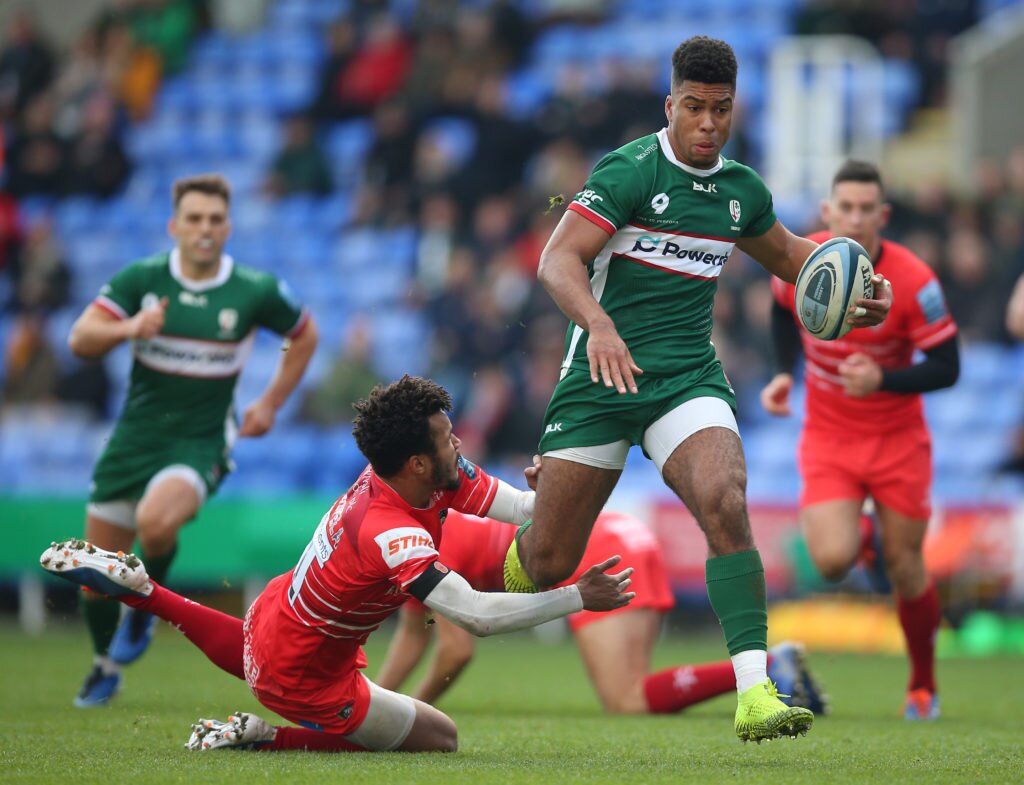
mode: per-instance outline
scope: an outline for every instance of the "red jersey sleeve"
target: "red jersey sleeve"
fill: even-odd
[[[794,312],[795,294],[795,286],[779,278],[773,276],[771,279],[771,290],[775,300],[778,304],[790,312]]]
[[[897,282],[900,288],[894,283],[894,295],[906,299],[906,329],[915,348],[925,351],[945,342],[957,334],[957,327],[948,310],[941,284],[931,269],[922,261],[905,249],[899,248],[902,252],[901,265],[909,274]]]
[[[468,460],[461,456],[458,463],[459,481],[458,488],[453,491],[449,491],[444,505],[461,512],[481,517],[485,517],[496,494],[498,485],[496,478],[492,478],[488,474]]]

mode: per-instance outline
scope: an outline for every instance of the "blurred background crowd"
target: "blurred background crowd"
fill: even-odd
[[[456,428],[468,456],[510,477],[532,453],[562,355],[565,320],[535,279],[539,253],[563,210],[601,153],[663,126],[671,50],[687,36],[706,33],[730,41],[740,60],[739,113],[726,155],[764,171],[770,142],[768,66],[773,49],[788,36],[843,33],[870,41],[883,58],[883,81],[873,87],[893,147],[950,118],[950,52],[956,35],[1021,10],[1023,3],[1004,0],[733,0],[718,3],[606,0],[101,0],[77,4],[78,21],[60,18],[49,3],[4,4],[0,50],[0,281],[3,408],[0,412],[0,495],[85,495],[91,466],[125,391],[130,356],[125,348],[94,364],[73,359],[65,347],[69,325],[113,273],[134,259],[168,248],[169,187],[174,178],[203,171],[222,171],[234,185],[232,256],[282,276],[310,306],[325,336],[310,371],[271,437],[238,445],[238,470],[223,494],[341,492],[362,463],[347,432],[352,403],[374,384],[408,372],[430,375],[454,392]],[[1024,266],[1024,145],[951,176],[948,166],[897,167],[889,184],[894,212],[887,236],[909,246],[938,272],[963,334],[965,374],[956,390],[930,396],[929,411],[936,426],[937,495],[952,503],[1017,499],[1022,486],[997,480],[999,469],[1019,467],[1012,435],[1024,408],[1024,359],[1003,328],[1006,301]],[[795,422],[768,422],[755,397],[770,371],[768,279],[762,268],[737,253],[719,282],[714,343],[738,391],[754,500],[795,501]],[[277,361],[278,343],[260,340],[238,391],[243,406],[261,390]],[[817,229],[818,194],[778,203],[779,215],[794,232]]]

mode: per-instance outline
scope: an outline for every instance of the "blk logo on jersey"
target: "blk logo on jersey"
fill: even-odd
[[[697,191],[705,193],[717,193],[717,187],[715,183],[708,183],[704,184],[693,181],[693,191]]]

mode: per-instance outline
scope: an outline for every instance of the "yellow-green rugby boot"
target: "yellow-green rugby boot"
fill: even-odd
[[[779,699],[779,694],[774,682],[766,681],[750,688],[740,694],[735,719],[735,731],[739,739],[745,742],[753,740],[758,743],[787,735],[794,739],[798,735],[805,735],[813,724],[814,716],[809,709],[788,706]]]

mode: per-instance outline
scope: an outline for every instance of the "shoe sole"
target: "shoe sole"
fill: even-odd
[[[770,717],[759,727],[752,727],[736,728],[737,737],[743,742],[753,741],[759,744],[763,741],[770,741],[787,735],[794,740],[798,736],[806,736],[813,724],[814,716],[809,710],[798,708],[791,708]]]
[[[84,540],[74,539],[58,543],[54,542],[40,557],[40,566],[52,574],[110,597],[134,596],[145,597],[145,593],[129,586],[125,583],[138,575],[134,571],[143,565],[134,554],[116,553],[103,550]]]

